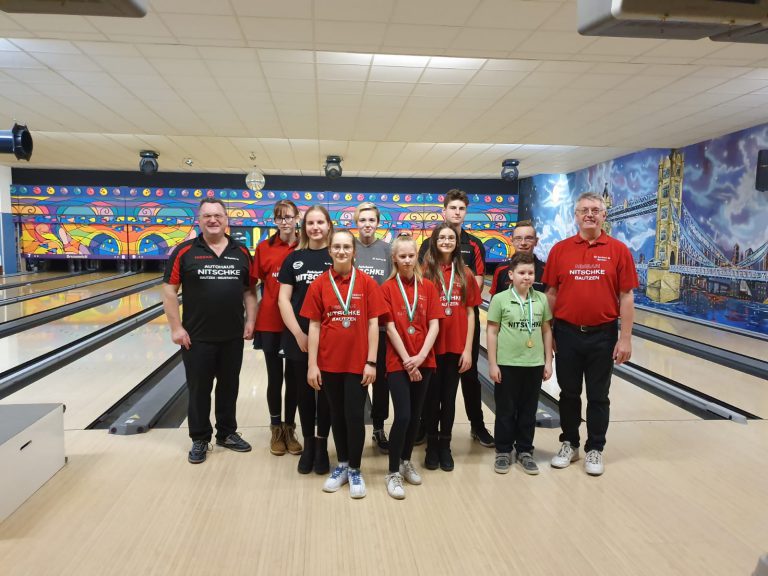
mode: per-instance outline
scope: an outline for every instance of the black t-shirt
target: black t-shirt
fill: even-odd
[[[247,247],[227,236],[228,244],[219,257],[206,243],[201,235],[182,243],[174,249],[169,259],[164,276],[164,282],[174,285],[181,285],[183,293],[183,304],[182,325],[193,341],[224,341],[243,337],[244,326],[244,309],[243,292],[249,288],[252,259]]]
[[[483,276],[485,273],[486,256],[484,246],[480,240],[462,229],[460,236],[460,248],[464,264],[470,268],[475,276]],[[419,262],[423,262],[424,258],[429,246],[429,243],[433,241],[433,237],[431,235],[428,240],[423,242],[419,250]]]
[[[283,263],[278,276],[278,281],[282,284],[287,284],[293,286],[293,290],[291,298],[291,304],[300,327],[307,334],[309,326],[309,319],[302,317],[299,313],[310,285],[313,281],[332,266],[333,262],[327,248],[317,249],[309,249],[296,250],[288,255]],[[306,358],[306,353],[301,352],[292,333],[286,329],[283,333],[281,344],[286,358],[301,359]]]

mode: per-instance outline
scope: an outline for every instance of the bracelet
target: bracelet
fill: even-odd
[[[375,361],[366,360],[366,364],[371,367],[376,368],[377,365]]]

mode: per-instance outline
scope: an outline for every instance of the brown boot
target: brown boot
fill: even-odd
[[[286,444],[284,437],[283,429],[282,425],[271,425],[270,427],[272,435],[270,442],[270,452],[274,455],[281,456],[286,453]]]
[[[302,454],[303,448],[301,444],[297,439],[295,432],[296,424],[292,424],[282,423],[282,429],[284,442],[288,452],[293,455],[298,455]]]

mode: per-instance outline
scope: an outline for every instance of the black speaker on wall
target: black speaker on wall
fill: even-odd
[[[758,153],[756,173],[756,181],[755,186],[757,190],[764,192],[768,191],[768,150],[759,150]]]

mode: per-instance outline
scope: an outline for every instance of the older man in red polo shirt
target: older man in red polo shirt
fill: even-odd
[[[550,252],[542,280],[547,286],[547,295],[554,318],[554,334],[556,346],[556,374],[560,388],[561,446],[559,452],[552,458],[551,465],[556,468],[564,468],[579,458],[582,382],[585,383],[587,398],[587,433],[585,469],[590,476],[604,473],[603,452],[609,420],[609,391],[613,364],[628,361],[631,355],[631,336],[634,317],[633,289],[639,285],[633,258],[627,246],[606,234],[602,228],[607,215],[603,198],[596,193],[584,193],[577,199],[575,212],[578,234],[557,243]],[[619,317],[622,323],[620,333],[618,326]]]

